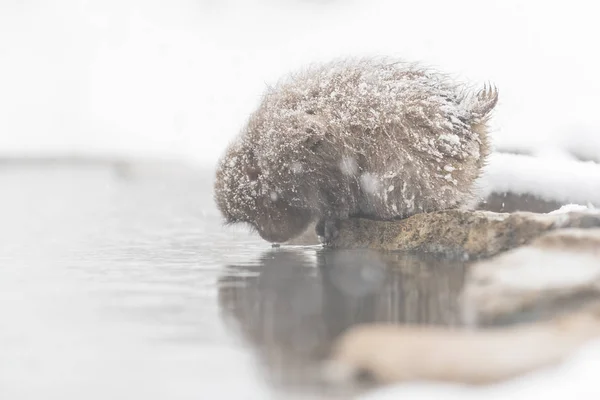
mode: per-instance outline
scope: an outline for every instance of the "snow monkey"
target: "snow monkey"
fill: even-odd
[[[338,236],[339,220],[355,217],[383,220],[402,219],[415,214],[459,207],[472,199],[474,182],[480,173],[489,151],[487,123],[498,98],[498,91],[489,85],[478,91],[453,82],[443,74],[406,62],[383,59],[353,59],[327,63],[290,75],[268,90],[238,137],[229,145],[217,168],[215,186],[215,200],[227,223],[248,223],[267,241],[278,243],[297,237],[315,220],[318,234],[326,244]]]

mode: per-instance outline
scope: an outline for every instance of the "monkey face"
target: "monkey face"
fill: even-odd
[[[282,243],[299,235],[308,227],[312,219],[312,214],[309,210],[292,205],[277,189],[269,186],[261,169],[255,162],[252,152],[245,149],[240,145],[234,145],[228,151],[218,166],[215,187],[215,200],[227,224],[244,223],[248,224],[259,233],[262,238],[270,242]]]

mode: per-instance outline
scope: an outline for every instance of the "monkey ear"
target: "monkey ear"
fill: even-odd
[[[245,172],[248,177],[250,181],[256,181],[261,173],[261,172],[260,168],[256,167],[247,167],[245,170]]]

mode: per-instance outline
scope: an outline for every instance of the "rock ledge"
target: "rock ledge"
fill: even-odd
[[[403,220],[391,221],[379,221],[364,219],[351,219],[342,221],[339,235],[329,246],[333,248],[365,248],[377,250],[392,250],[430,252],[472,258],[484,258],[526,244],[545,233],[560,228],[583,228],[600,227],[600,213],[582,212],[573,212],[562,214],[538,214],[526,212],[506,213],[497,213],[486,211],[447,210],[437,212],[418,214]]]

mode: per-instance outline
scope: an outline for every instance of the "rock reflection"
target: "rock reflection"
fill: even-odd
[[[313,379],[315,362],[326,356],[334,339],[355,324],[386,321],[414,324],[458,325],[460,321],[458,297],[463,285],[465,269],[463,262],[439,259],[432,255],[416,255],[396,253],[383,253],[360,250],[324,250],[283,248],[264,253],[254,264],[229,266],[228,275],[221,278],[219,284],[219,303],[225,318],[257,352],[263,366],[275,384],[301,384]]]

